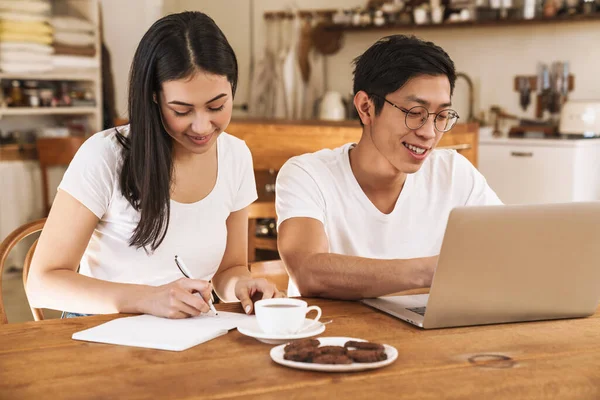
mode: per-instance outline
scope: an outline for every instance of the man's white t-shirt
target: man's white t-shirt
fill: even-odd
[[[175,254],[182,258],[194,278],[208,280],[216,273],[224,254],[227,237],[226,221],[230,213],[244,208],[256,200],[257,195],[251,154],[244,141],[222,132],[217,139],[218,169],[216,184],[210,194],[198,202],[186,204],[170,200],[170,219],[165,238],[159,247],[149,254],[142,248],[137,249],[128,244],[141,216],[123,196],[118,182],[122,163],[122,148],[116,137],[116,132],[113,128],[94,135],[85,141],[70,164],[58,188],[67,192],[95,214],[100,220],[93,233],[80,264],[80,274],[112,282],[159,285],[184,277],[174,262]],[[126,136],[129,132],[129,126],[117,128]]]
[[[439,255],[449,213],[454,207],[469,205],[493,205],[502,203],[483,177],[468,160],[454,150],[434,150],[415,174],[408,174],[403,188],[392,212],[387,215],[378,210],[362,190],[351,169],[348,152],[355,144],[348,144],[333,150],[328,149],[291,158],[284,165],[278,173],[276,184],[276,207],[279,225],[288,218],[307,217],[322,221],[328,239],[330,253],[378,259],[406,259]],[[288,296],[300,295],[296,285],[290,280]]]

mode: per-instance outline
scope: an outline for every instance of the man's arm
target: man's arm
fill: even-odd
[[[322,222],[311,218],[291,218],[282,222],[278,231],[278,249],[290,276],[296,284],[302,296],[313,297],[323,297],[350,300],[376,297],[405,290],[430,286],[438,257],[433,257],[399,260],[383,260],[333,254],[329,253],[328,241]]]

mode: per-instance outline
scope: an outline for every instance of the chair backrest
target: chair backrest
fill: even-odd
[[[249,266],[252,278],[263,278],[267,279],[275,284],[279,291],[287,290],[289,277],[282,260],[273,260],[269,261],[263,261],[250,263]]]
[[[71,136],[73,137],[47,138],[39,138],[36,143],[38,158],[40,165],[42,181],[42,189],[43,203],[45,211],[45,215],[48,215],[50,208],[48,174],[48,167],[59,166],[68,166],[79,148],[87,138]]]
[[[0,245],[0,324],[4,324],[8,322],[3,300],[2,291],[2,279],[5,263],[12,248],[13,248],[23,239],[37,232],[41,231],[45,223],[46,219],[44,218],[23,225],[15,230],[4,239]],[[29,271],[30,265],[35,248],[37,244],[37,239],[29,250],[26,256],[23,268],[23,283],[26,284]],[[30,307],[35,320],[38,321],[44,319],[43,313],[41,309]]]

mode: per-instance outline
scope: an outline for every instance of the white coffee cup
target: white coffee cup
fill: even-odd
[[[274,298],[270,299],[259,300],[255,304],[255,312],[257,321],[259,326],[263,332],[273,334],[285,335],[297,333],[301,330],[307,330],[317,325],[322,312],[319,306],[310,306],[303,300],[288,298]],[[311,323],[303,328],[307,313],[314,310],[318,314]]]

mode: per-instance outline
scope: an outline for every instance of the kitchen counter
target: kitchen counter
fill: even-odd
[[[600,138],[574,139],[480,138],[479,147],[480,162],[479,169],[500,198],[507,204],[526,204],[557,203],[579,201],[600,201]]]
[[[0,162],[9,161],[20,161],[37,160],[37,156],[35,144],[27,144],[23,145],[13,144],[6,144],[4,145],[0,145]]]
[[[508,138],[504,137],[500,138],[486,137],[480,137],[479,141],[480,145],[521,145],[547,147],[577,147],[596,146],[600,146],[600,137],[590,138],[579,138],[575,139],[567,138],[554,138],[550,139],[534,138]]]
[[[351,142],[358,142],[362,134],[362,128],[358,120],[333,121],[308,120],[252,119],[233,119],[226,131],[231,134],[245,140],[254,156],[255,170],[278,169],[286,160],[293,156],[326,148],[335,148]],[[479,125],[475,123],[463,123],[455,126],[451,131],[444,134],[438,144],[438,148],[456,149],[477,167],[478,161],[478,149]]]
[[[362,130],[359,120],[353,120],[333,121],[312,119],[310,120],[298,120],[276,119],[252,118],[233,118],[231,122],[232,125],[241,124],[266,125],[297,126],[318,127],[358,128],[357,129]],[[456,133],[460,133],[478,131],[479,125],[475,123],[457,123],[452,130],[443,135],[451,135]]]

